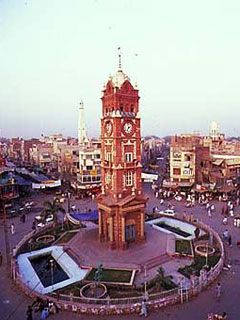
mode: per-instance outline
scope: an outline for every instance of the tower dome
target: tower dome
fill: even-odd
[[[129,77],[120,69],[113,75],[115,76],[110,77],[110,79],[112,82],[114,87],[121,88],[122,84],[127,80],[130,81]]]

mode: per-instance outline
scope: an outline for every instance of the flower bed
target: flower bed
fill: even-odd
[[[194,258],[194,262],[191,265],[183,267],[184,268],[179,268],[178,271],[180,273],[188,278],[190,278],[190,276],[194,274],[198,276],[200,275],[200,272],[206,264],[206,258],[201,256],[197,256]],[[220,255],[214,255],[208,257],[208,265],[209,269],[210,269],[216,265],[220,259]]]

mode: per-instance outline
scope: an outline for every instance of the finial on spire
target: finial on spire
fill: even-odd
[[[122,62],[121,57],[122,59],[121,51],[121,47],[118,47],[118,67],[120,71],[122,67]]]

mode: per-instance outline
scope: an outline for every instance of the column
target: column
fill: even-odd
[[[110,219],[110,233],[109,238],[110,236],[110,242],[113,242],[114,240],[114,227],[113,220],[113,216],[111,216]]]
[[[98,229],[99,233],[100,238],[102,234],[102,213],[100,209],[99,208],[98,221],[98,225],[99,231]]]
[[[122,243],[125,243],[126,239],[125,241],[125,217],[122,217]]]
[[[144,217],[145,218],[144,212],[141,212],[140,216],[141,214],[141,227],[140,225],[141,234],[140,235],[141,239],[144,239],[145,237],[144,233],[145,221]]]

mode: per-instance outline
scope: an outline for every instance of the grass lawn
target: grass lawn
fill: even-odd
[[[56,244],[63,243],[67,243],[69,241],[77,234],[78,230],[73,230],[75,231],[69,231],[64,234],[61,236],[59,238],[55,243]]]
[[[191,242],[187,240],[176,240],[176,252],[181,254],[192,255],[193,255]]]
[[[102,276],[100,281],[103,282],[108,283],[130,283],[133,271],[134,270],[130,270],[112,269],[103,269]],[[93,268],[90,272],[85,279],[85,280],[90,281],[94,281],[94,279],[95,273],[97,269]]]
[[[184,231],[178,227],[174,227],[169,225],[164,222],[160,222],[155,224],[156,225],[162,228],[177,234],[181,236],[186,238],[190,236],[191,236],[191,234],[185,231]]]

